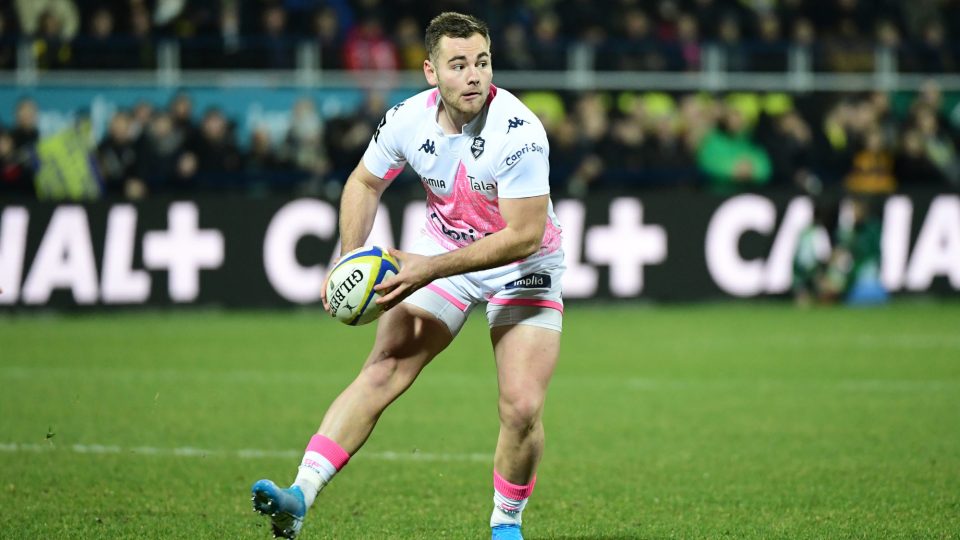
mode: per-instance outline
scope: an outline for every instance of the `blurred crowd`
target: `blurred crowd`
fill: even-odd
[[[939,74],[959,71],[960,0],[751,0],[482,0],[193,0],[16,0],[0,4],[0,69],[14,69],[23,43],[39,69],[131,69],[156,67],[158,45],[163,39],[178,42],[182,68],[294,68],[298,45],[315,43],[323,69],[419,70],[425,55],[422,32],[432,15],[449,9],[478,14],[491,24],[495,70],[567,70],[570,46],[582,43],[592,47],[596,70],[700,70],[705,46],[719,47],[729,71],[774,71],[786,69],[788,48],[805,47],[816,71],[872,71],[877,46],[896,52],[899,70]],[[520,96],[542,120],[550,138],[554,190],[577,197],[592,191],[673,187],[728,192],[771,185],[817,193],[835,186],[852,193],[888,193],[915,185],[954,190],[960,185],[960,109],[955,96],[945,96],[933,77],[918,93],[726,93],[526,91]],[[33,194],[44,162],[69,159],[79,145],[90,154],[91,174],[105,194],[129,198],[196,190],[304,193],[333,197],[361,156],[388,103],[382,94],[370,93],[355,111],[326,117],[310,97],[294,104],[282,131],[249,125],[217,108],[196,111],[190,93],[184,90],[167,103],[140,102],[132,108],[115,112],[102,136],[80,135],[81,142],[62,140],[54,152],[37,152],[41,139],[38,104],[28,96],[21,100],[6,125],[0,125],[0,193]],[[418,184],[409,170],[397,183]]]
[[[599,70],[699,70],[705,45],[714,43],[724,54],[726,69],[736,71],[779,71],[787,68],[789,47],[799,46],[809,50],[815,71],[873,71],[876,47],[885,47],[897,56],[900,71],[932,73],[960,71],[960,0],[650,0],[429,0],[14,0],[0,5],[0,70],[16,67],[18,43],[26,43],[38,69],[148,69],[156,67],[158,43],[165,40],[178,42],[182,68],[235,68],[290,69],[296,66],[296,48],[302,44],[317,45],[322,69],[419,69],[423,56],[422,32],[431,17],[444,10],[457,10],[482,16],[490,25],[497,69],[567,70],[570,46],[583,44],[595,51],[593,67]]]
[[[827,188],[865,194],[885,194],[917,187],[952,190],[960,187],[960,105],[955,105],[951,117],[938,84],[931,79],[919,93],[892,96],[885,93],[792,95],[775,93],[677,94],[654,92],[523,92],[519,95],[543,122],[549,135],[553,190],[560,195],[579,196],[598,191],[662,188],[694,189],[725,193],[771,187],[793,189],[816,195]],[[346,177],[363,154],[381,116],[390,105],[380,93],[370,93],[354,112],[326,119],[310,97],[301,98],[292,108],[283,134],[259,125],[241,137],[236,120],[217,108],[196,111],[190,93],[184,90],[162,105],[142,101],[129,110],[117,110],[100,140],[85,139],[92,172],[106,196],[132,198],[200,191],[306,194],[336,198]],[[0,127],[0,193],[34,194],[36,177],[48,153],[39,152],[38,105],[26,97],[17,104],[10,125]],[[395,181],[418,189],[419,181],[409,169]]]

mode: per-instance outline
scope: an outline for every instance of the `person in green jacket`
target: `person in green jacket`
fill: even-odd
[[[750,129],[741,111],[732,106],[725,109],[721,123],[706,135],[700,143],[697,150],[697,160],[699,168],[705,173],[709,180],[709,186],[715,191],[722,193],[730,193],[766,184],[770,181],[772,170],[771,161],[765,149],[751,139]]]

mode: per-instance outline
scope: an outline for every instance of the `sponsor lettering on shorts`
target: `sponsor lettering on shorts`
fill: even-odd
[[[551,288],[551,276],[547,274],[539,274],[535,273],[522,277],[508,284],[503,288],[508,289],[535,288]]]

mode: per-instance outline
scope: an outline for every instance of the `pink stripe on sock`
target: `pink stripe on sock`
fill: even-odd
[[[506,299],[494,297],[491,297],[488,302],[497,305],[516,305],[540,307],[544,307],[554,309],[563,313],[563,304],[555,301],[534,299],[514,298]]]
[[[438,286],[437,286],[432,283],[426,286],[427,289],[432,291],[439,295],[448,301],[456,307],[461,311],[466,311],[467,306],[452,295]]]
[[[518,500],[527,499],[531,494],[536,483],[536,476],[526,485],[519,485],[513,484],[506,480],[494,469],[494,489],[502,495],[511,499]]]
[[[319,434],[315,434],[310,440],[306,450],[316,452],[325,458],[339,471],[342,467],[346,465],[350,458],[350,456],[344,449],[331,439]]]

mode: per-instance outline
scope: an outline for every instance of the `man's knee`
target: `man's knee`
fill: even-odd
[[[502,426],[512,431],[520,433],[527,433],[533,431],[540,421],[543,405],[543,400],[536,396],[519,394],[501,396],[499,404],[500,421]]]
[[[395,356],[389,355],[379,355],[374,358],[363,368],[362,375],[367,381],[370,386],[377,388],[389,386],[393,384],[398,378],[403,378],[403,372],[400,368],[401,361]]]

